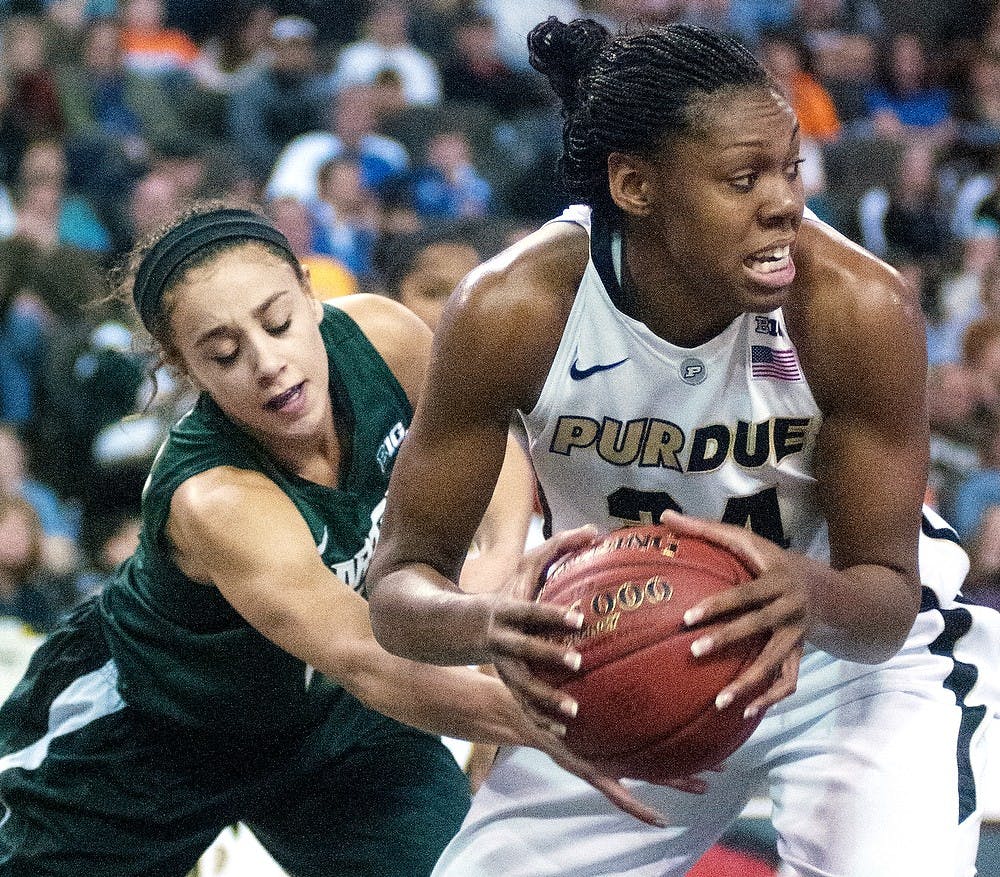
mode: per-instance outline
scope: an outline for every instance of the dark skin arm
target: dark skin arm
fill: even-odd
[[[556,665],[566,662],[565,649],[521,631],[530,623],[538,633],[559,632],[575,626],[560,610],[531,602],[539,575],[562,546],[566,536],[522,559],[516,581],[502,593],[464,594],[455,583],[477,523],[485,509],[501,466],[510,420],[518,407],[533,407],[555,353],[575,287],[586,261],[586,234],[580,229],[561,224],[538,232],[513,255],[500,256],[469,276],[452,298],[437,331],[424,394],[394,468],[381,538],[368,578],[376,634],[392,651],[437,663],[492,663],[499,654]],[[550,706],[558,714],[558,697]]]
[[[724,701],[776,673],[781,677],[769,693],[750,704],[748,710],[761,710],[794,689],[794,675],[786,659],[796,657],[803,638],[840,658],[868,663],[886,661],[901,648],[918,612],[920,587],[917,565],[917,547],[928,460],[928,431],[925,404],[926,364],[923,323],[918,301],[894,271],[832,232],[804,221],[795,259],[800,269],[793,295],[785,309],[789,330],[824,418],[816,451],[815,466],[819,498],[828,523],[832,558],[829,565],[778,547],[744,529],[667,513],[663,521],[680,532],[701,534],[726,545],[741,554],[759,575],[753,582],[703,602],[688,617],[693,625],[734,610],[743,613],[701,646],[701,654],[759,631],[772,633],[763,656],[719,696]]]
[[[428,375],[414,419],[394,466],[380,542],[367,577],[373,630],[378,641],[391,652],[413,659],[441,664],[492,664],[542,728],[554,726],[576,713],[576,703],[528,673],[526,661],[551,666],[578,666],[579,656],[543,636],[579,627],[577,614],[532,602],[541,577],[552,560],[568,549],[588,543],[597,533],[589,528],[559,534],[523,556],[497,591],[465,594],[456,583],[467,551],[491,496],[504,459],[510,421],[517,408],[532,408],[550,367],[575,290],[587,259],[587,235],[581,228],[562,224],[548,227],[471,274],[453,296],[437,330]],[[562,749],[546,748],[555,761],[591,783],[620,807],[645,822],[663,824],[659,814],[638,802],[620,785]]]

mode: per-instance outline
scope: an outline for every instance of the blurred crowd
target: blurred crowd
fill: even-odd
[[[166,429],[192,399],[190,391],[145,352],[134,323],[109,292],[108,271],[135,243],[195,197],[222,197],[262,203],[310,270],[317,296],[326,299],[368,290],[401,299],[433,327],[448,294],[463,274],[563,208],[567,202],[556,175],[562,124],[546,86],[528,65],[523,37],[545,15],[597,17],[613,29],[632,20],[689,21],[732,32],[758,54],[787,93],[801,120],[808,204],[816,214],[899,269],[918,291],[927,319],[932,460],[928,500],[953,521],[974,556],[972,590],[1000,602],[1000,158],[1000,10],[988,0],[503,0],[0,0],[0,616],[42,634],[79,600],[94,592],[135,544],[139,498],[146,471]]]
[[[526,62],[525,33],[547,15],[597,18],[613,29],[632,20],[694,22],[734,33],[761,58],[785,90],[801,121],[807,203],[817,215],[900,270],[918,293],[927,321],[932,464],[927,500],[955,524],[974,560],[968,592],[1000,607],[1000,8],[991,0],[365,0],[0,0],[0,671],[2,692],[8,691],[33,645],[78,602],[97,591],[136,544],[140,493],[146,472],[169,426],[194,398],[190,390],[146,351],[136,324],[111,293],[109,271],[135,244],[194,198],[226,198],[262,204],[309,268],[315,292],[323,300],[364,290],[398,298],[434,327],[449,292],[466,272],[558,212],[568,203],[557,178],[562,126],[551,93]]]

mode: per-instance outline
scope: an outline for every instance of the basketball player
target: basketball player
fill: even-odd
[[[755,733],[718,772],[703,773],[704,795],[640,784],[635,793],[665,814],[668,828],[641,826],[543,756],[526,749],[505,749],[434,873],[440,877],[660,877],[683,874],[759,789],[771,793],[780,854],[795,873],[812,877],[969,877],[975,869],[987,727],[996,714],[997,616],[957,595],[968,562],[949,527],[921,506],[928,458],[923,333],[919,304],[894,271],[803,213],[798,126],[791,108],[753,56],[730,38],[684,24],[610,34],[596,22],[547,20],[529,35],[532,64],[547,76],[565,108],[563,171],[571,195],[583,203],[470,274],[453,296],[437,332],[427,384],[390,485],[383,538],[369,577],[375,634],[391,651],[436,663],[493,661],[511,688],[543,714],[573,713],[575,707],[526,671],[524,661],[573,661],[538,633],[564,631],[575,619],[522,599],[530,590],[516,572],[492,597],[462,594],[454,584],[458,561],[500,469],[508,418],[517,411],[524,423],[550,532],[662,519],[679,533],[700,533],[746,556],[758,578],[692,609],[685,620],[694,627],[733,610],[717,636],[695,640],[695,656],[764,630],[771,638],[760,659],[717,695],[721,710],[757,681],[775,680],[747,710],[770,709]]]
[[[338,874],[404,877],[426,875],[469,807],[468,783],[439,739],[414,728],[489,742],[561,743],[528,721],[502,682],[465,668],[437,668],[388,655],[373,641],[364,594],[365,572],[379,529],[389,473],[411,417],[429,352],[431,332],[406,308],[378,296],[350,296],[327,308],[311,297],[307,277],[283,236],[257,212],[211,205],[196,207],[136,251],[130,284],[139,315],[169,363],[184,371],[203,392],[196,406],[175,426],[157,458],[144,492],[141,544],[100,597],[84,606],[42,646],[0,716],[0,873],[7,877],[184,875],[223,828],[240,820],[247,824],[279,864],[298,877]],[[483,535],[484,545],[520,556],[529,508],[507,503]]]

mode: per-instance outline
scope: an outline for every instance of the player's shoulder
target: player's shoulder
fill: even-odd
[[[354,320],[402,386],[412,404],[416,403],[430,352],[432,333],[425,323],[409,309],[397,301],[382,295],[360,293],[328,301],[327,305],[340,309]]]
[[[222,465],[211,468],[192,476],[180,484],[171,497],[171,517],[182,517],[189,521],[210,524],[229,518],[236,511],[244,512],[251,506],[255,506],[274,498],[281,489],[262,473],[231,466]]]
[[[907,284],[898,271],[823,223],[804,219],[796,247],[796,278],[785,309],[788,331],[797,348],[812,390],[822,408],[829,411],[846,403],[856,404],[859,398],[882,399],[889,393],[899,393],[900,387],[921,381],[926,365],[924,323],[918,293]]]
[[[507,326],[517,333],[528,327],[545,334],[561,331],[586,268],[589,256],[589,236],[585,228],[574,222],[555,222],[544,225],[477,267],[463,279],[449,304],[450,319],[503,331]]]
[[[795,315],[803,331],[834,333],[841,331],[853,333],[877,326],[893,315],[908,320],[919,308],[918,296],[895,269],[822,221],[806,218],[801,225],[795,256],[797,273],[788,309]]]

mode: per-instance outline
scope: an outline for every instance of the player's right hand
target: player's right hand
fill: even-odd
[[[562,555],[594,544],[599,536],[597,530],[589,526],[559,533],[523,555],[515,570],[495,597],[485,631],[483,647],[500,676],[525,708],[539,713],[550,720],[565,721],[577,715],[577,704],[573,699],[540,679],[529,668],[576,671],[580,667],[581,657],[576,650],[560,642],[559,636],[578,631],[583,621],[582,613],[562,607],[537,603],[534,599],[550,566]]]

